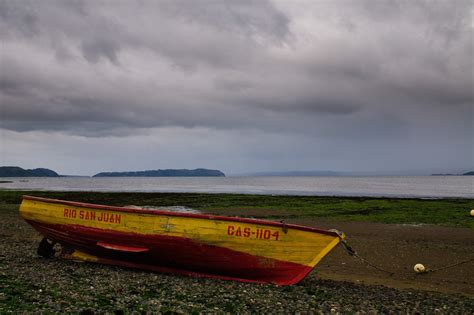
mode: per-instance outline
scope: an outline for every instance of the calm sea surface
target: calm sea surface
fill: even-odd
[[[474,198],[474,176],[397,176],[395,177],[149,177],[95,178],[82,177],[72,178],[0,178],[0,181],[13,181],[9,183],[0,183],[0,189],[43,190],[68,191],[134,192],[194,192],[217,193],[232,193],[280,195],[314,195],[337,196],[373,196],[396,197],[418,197],[429,198],[452,197]]]

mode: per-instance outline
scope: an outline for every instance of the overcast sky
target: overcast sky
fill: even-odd
[[[234,0],[230,1],[12,1],[0,0],[0,164],[27,168],[46,167],[63,174],[91,175],[103,171],[201,167],[219,169],[229,174],[259,171],[314,170],[389,172],[460,172],[474,169],[473,77],[473,1],[454,0],[450,1],[297,1]]]

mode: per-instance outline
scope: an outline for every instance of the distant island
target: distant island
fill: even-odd
[[[49,169],[44,168],[28,169],[24,169],[20,167],[12,166],[3,166],[1,167],[0,168],[0,177],[60,177],[60,175],[56,173],[56,172]]]
[[[213,170],[200,168],[192,170],[184,169],[168,169],[160,170],[162,169],[154,170],[138,171],[116,172],[102,172],[95,175],[92,177],[225,177],[224,173],[218,170]]]
[[[474,176],[474,171],[469,171],[471,172],[467,172],[462,174],[453,174],[449,173],[443,174],[431,174],[431,176]]]
[[[225,177],[224,173],[218,170],[215,170],[200,168],[192,170],[186,169],[173,169],[137,171],[115,172],[102,172],[95,175],[92,177]],[[0,166],[0,177],[78,177],[80,176],[60,175],[54,171],[46,168],[26,169],[15,166]]]

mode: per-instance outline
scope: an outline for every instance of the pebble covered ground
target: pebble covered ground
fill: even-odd
[[[0,222],[0,313],[34,312],[38,313],[80,313],[84,314],[101,313],[224,313],[268,313],[278,312],[356,314],[418,313],[429,314],[471,314],[474,309],[474,298],[467,296],[437,293],[417,290],[400,290],[378,285],[365,285],[342,281],[324,280],[319,278],[317,270],[297,285],[287,286],[262,285],[210,279],[183,277],[88,263],[81,263],[57,258],[49,259],[36,256],[36,248],[41,237],[29,226],[18,218],[17,213],[3,213]]]

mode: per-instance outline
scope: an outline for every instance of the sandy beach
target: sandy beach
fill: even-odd
[[[474,233],[471,229],[425,226],[352,222],[310,222],[303,220],[295,220],[295,223],[312,225],[313,223],[326,228],[334,226],[348,234],[348,241],[359,254],[373,264],[393,273],[393,275],[374,269],[348,254],[341,246],[331,253],[323,263],[319,265],[317,273],[322,279],[341,280],[374,285],[382,285],[402,289],[411,288],[421,290],[457,294],[463,294],[470,297],[474,297],[474,262],[466,263],[461,265],[431,273],[417,274],[413,271],[413,266],[418,263],[422,263],[426,268],[435,269],[473,258],[474,242]]]

